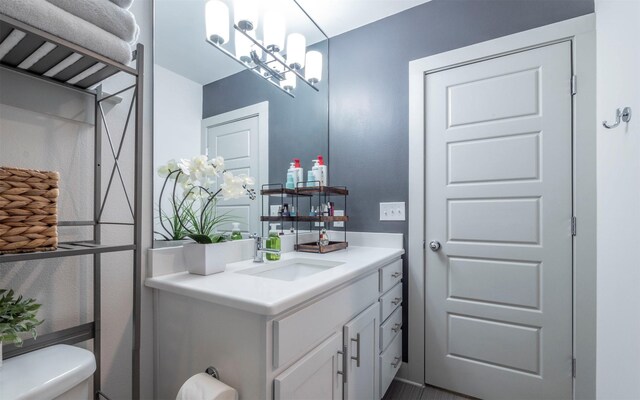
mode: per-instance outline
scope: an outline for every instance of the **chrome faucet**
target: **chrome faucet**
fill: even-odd
[[[256,233],[255,233],[249,237],[254,239],[254,257],[253,262],[258,263],[264,263],[264,253],[280,255],[282,251],[278,250],[270,249],[263,248],[263,244],[265,239],[261,237]]]

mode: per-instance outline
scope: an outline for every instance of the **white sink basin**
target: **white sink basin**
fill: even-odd
[[[273,262],[266,262],[264,264],[239,271],[237,273],[261,277],[286,281],[295,281],[338,266],[344,264],[343,262],[329,261],[312,259],[298,258]]]

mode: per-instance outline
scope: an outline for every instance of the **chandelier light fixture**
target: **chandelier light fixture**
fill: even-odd
[[[233,18],[231,18],[229,6],[222,0],[208,0],[205,5],[206,41],[242,65],[260,76],[292,97],[299,79],[318,92],[317,84],[322,80],[322,53],[318,51],[306,51],[307,41],[303,34],[295,32],[287,33],[285,15],[279,10],[269,10],[264,13],[261,26],[259,26],[259,0],[233,0]],[[231,36],[234,42],[233,50],[230,45]],[[233,31],[230,26],[230,21],[233,21]]]

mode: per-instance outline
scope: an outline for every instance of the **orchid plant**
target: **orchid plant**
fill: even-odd
[[[172,160],[158,169],[158,174],[165,178],[159,198],[160,222],[167,235],[162,235],[166,239],[180,237],[188,237],[201,244],[216,243],[225,240],[225,237],[217,232],[219,225],[234,221],[234,217],[226,213],[219,213],[216,206],[218,201],[238,198],[246,195],[253,201],[256,197],[256,191],[252,187],[255,183],[254,178],[244,174],[236,175],[224,169],[224,160],[221,156],[210,160],[203,154],[190,159]],[[169,203],[171,207],[170,213],[163,210],[162,205],[164,194],[170,184],[172,185]],[[216,185],[221,177],[222,183]]]

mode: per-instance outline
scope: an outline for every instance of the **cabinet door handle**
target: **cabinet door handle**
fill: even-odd
[[[402,299],[397,297],[393,299],[391,302],[393,305],[398,305],[401,301]]]
[[[393,278],[397,278],[403,275],[401,274],[403,273],[397,272],[394,273],[390,276]]]
[[[391,364],[394,368],[398,368],[399,364],[400,366],[401,358],[399,357],[395,357],[393,362]]]
[[[345,371],[346,371],[344,360],[344,356],[345,352],[343,351],[339,351],[336,353],[340,356],[342,356],[342,363],[338,362],[339,367],[338,366],[337,373],[338,375],[342,375],[343,379],[343,383],[346,383],[347,379]],[[342,372],[339,368],[340,368],[340,364],[342,364]],[[347,348],[343,349],[346,350],[346,349]]]
[[[351,338],[352,343],[353,342],[356,342],[356,346],[357,356],[351,356],[351,359],[356,361],[356,365],[359,369],[360,365],[360,336],[359,332],[356,336],[356,339]]]
[[[397,333],[400,329],[401,329],[402,325],[398,323],[396,323],[396,325],[395,323],[391,329],[392,331]]]

